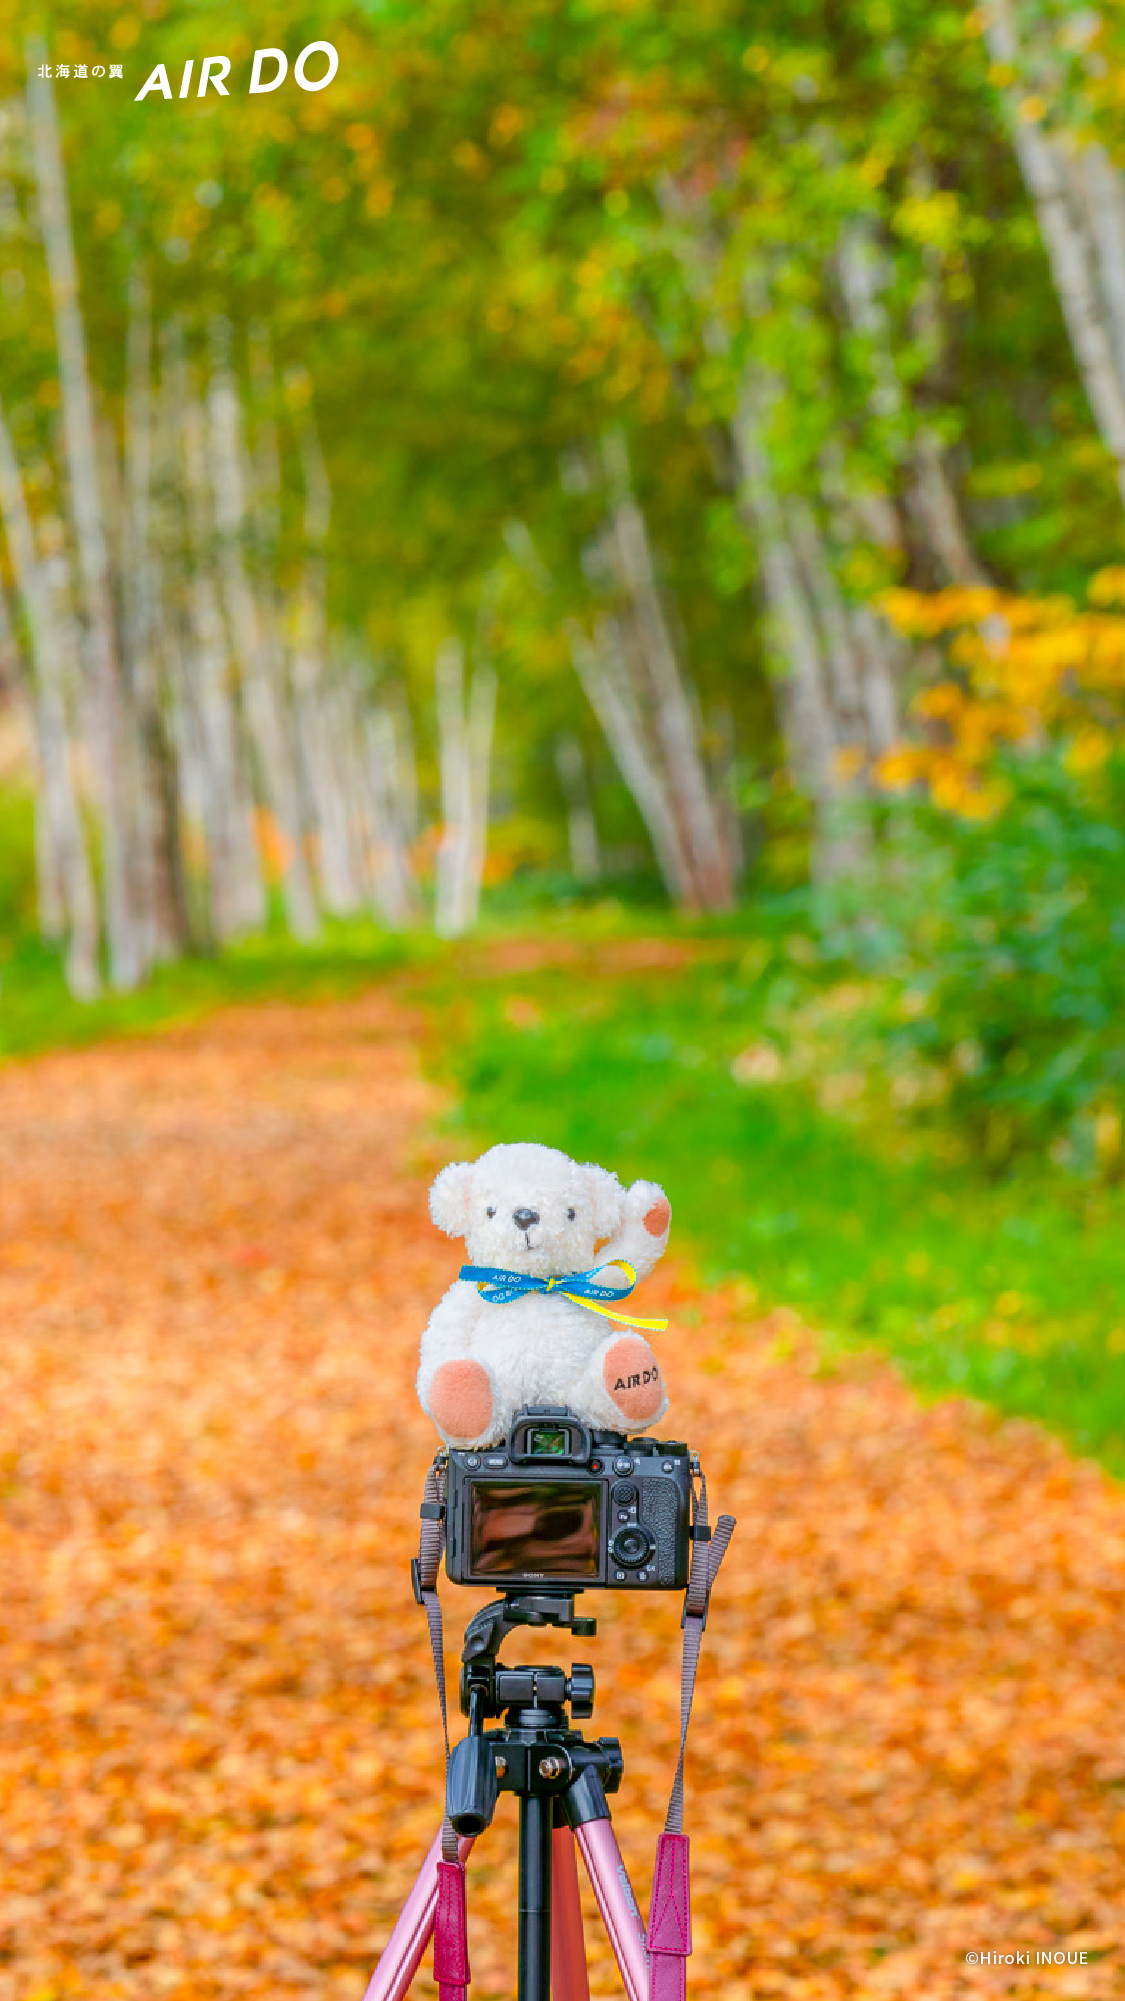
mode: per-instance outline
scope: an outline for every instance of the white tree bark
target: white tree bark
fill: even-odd
[[[65,447],[80,573],[82,577],[98,781],[111,983],[124,989],[135,986],[142,970],[128,878],[127,788],[123,782],[122,745],[126,727],[98,470],[94,422],[64,166],[50,81],[36,74],[47,53],[40,42],[30,41],[27,103],[41,224],[48,265],[58,351]]]
[[[404,752],[392,709],[379,706],[366,717],[364,729],[365,797],[368,803],[368,824],[370,828],[369,866],[375,906],[388,924],[398,928],[416,915],[418,906],[417,886],[409,854],[409,838],[403,816],[403,782],[400,770]]]
[[[649,835],[657,865],[671,900],[681,907],[692,907],[694,887],[678,828],[660,772],[653,763],[630,688],[620,635],[611,619],[600,622],[593,642],[572,619],[564,627],[576,673]]]
[[[435,666],[443,827],[437,855],[435,927],[441,937],[459,936],[477,920],[487,842],[491,746],[496,697],[496,676],[489,662],[478,660],[473,671],[466,714],[464,656],[460,641],[450,638],[439,649]]]
[[[904,498],[919,540],[930,556],[941,582],[961,586],[981,586],[988,581],[973,552],[947,462],[945,447],[935,426],[921,417],[914,424]],[[842,231],[836,258],[845,310],[851,325],[867,340],[876,383],[871,400],[874,416],[905,415],[910,400],[893,357],[884,291],[891,275],[872,240],[869,226],[858,221]],[[911,305],[910,320],[914,337],[936,364],[942,345],[937,275],[926,270]],[[880,517],[869,522],[873,540],[885,547],[895,547],[899,539],[893,507],[886,503]],[[918,170],[919,193],[930,192],[931,176]]]
[[[180,820],[175,761],[163,714],[160,666],[161,649],[152,525],[154,439],[151,302],[147,274],[137,266],[131,277],[125,422],[125,490],[122,548],[125,675],[134,722],[123,751],[132,770],[134,849],[131,872],[142,967],[176,958],[190,941],[180,840]]]
[[[208,395],[210,455],[222,594],[233,647],[240,668],[246,713],[258,763],[258,779],[273,821],[280,848],[281,884],[290,929],[297,939],[315,938],[319,925],[304,846],[294,751],[283,695],[265,643],[258,608],[247,572],[244,544],[247,527],[242,431],[238,392],[229,364],[227,328],[218,321],[212,323],[212,371]]]
[[[660,745],[671,807],[680,827],[681,846],[692,880],[692,900],[711,910],[728,908],[733,894],[729,864],[700,751],[694,713],[661,600],[645,520],[631,487],[627,450],[623,435],[617,432],[603,439],[603,452],[612,498],[612,545],[617,573],[631,600],[639,644],[651,690],[654,728]]]
[[[12,567],[29,631],[34,679],[34,712],[39,771],[37,838],[41,922],[48,937],[67,933],[66,974],[70,990],[77,998],[90,999],[99,989],[98,953],[99,931],[94,882],[74,779],[65,687],[65,661],[77,648],[70,620],[65,628],[57,613],[50,564],[62,571],[55,584],[66,582],[66,562],[61,550],[45,562],[39,560],[18,464],[4,412],[0,406],[0,506]]]
[[[818,515],[822,510],[839,523],[853,505],[837,465],[819,467],[819,491],[804,502],[779,489],[769,451],[770,417],[785,385],[752,359],[743,366],[730,436],[738,484],[738,503],[757,557],[760,586],[776,667],[778,718],[790,768],[813,807],[812,874],[822,880],[854,869],[867,846],[859,804],[864,790],[855,767],[862,719],[877,718],[880,745],[895,704],[890,655],[865,608],[845,600]],[[701,310],[704,342],[714,354],[729,354],[730,336],[712,301],[719,251],[682,190],[666,179],[657,190],[686,283]],[[863,536],[882,541],[891,530],[885,508],[861,507]],[[741,287],[747,317],[752,321],[762,307],[761,283],[748,272]],[[853,258],[849,278],[865,300],[872,278]]]
[[[474,667],[470,689],[465,744],[465,834],[461,878],[461,930],[470,928],[478,919],[487,849],[490,794],[491,756],[497,693],[497,676],[490,662],[479,657]]]
[[[555,760],[567,812],[568,840],[571,873],[578,882],[587,883],[597,880],[601,872],[597,829],[582,748],[577,738],[570,734],[560,737],[555,746]]]
[[[312,415],[307,381],[292,384],[291,403],[299,442],[305,491],[304,559],[296,606],[292,674],[299,743],[313,809],[321,897],[325,908],[338,917],[353,913],[362,906],[362,891],[354,864],[341,747],[331,719],[338,692],[328,686],[325,550],[331,515],[331,492],[325,462]]]
[[[243,773],[234,666],[230,657],[213,565],[214,543],[213,509],[208,474],[206,417],[184,358],[178,330],[173,327],[166,347],[165,386],[171,430],[178,428],[182,457],[187,537],[186,562],[194,660],[191,680],[198,698],[202,765],[206,784],[205,820],[212,934],[220,945],[261,927],[266,918],[266,897],[259,850],[254,831],[252,793]]]
[[[435,661],[435,679],[442,827],[435,865],[435,929],[440,937],[456,936],[460,927],[460,874],[465,835],[464,823],[467,762],[464,715],[464,654],[460,641],[451,637],[440,645]]]
[[[993,62],[1011,71],[1018,82],[1008,90],[1013,142],[1026,186],[1034,205],[1066,326],[1097,428],[1116,468],[1119,489],[1125,499],[1125,324],[1117,315],[1123,287],[1120,263],[1120,173],[1104,153],[1079,163],[1074,135],[1047,129],[1039,116],[1025,116],[1027,92],[1019,80],[1025,64],[1010,0],[986,0],[985,30]]]

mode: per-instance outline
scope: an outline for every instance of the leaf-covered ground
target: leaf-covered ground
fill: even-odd
[[[419,1025],[387,990],[357,1003],[236,1010],[160,1039],[51,1056],[0,1074],[0,2000],[360,1996],[440,1811],[440,1737],[425,1631],[406,1576],[432,1434],[412,1395],[418,1333],[458,1254],[426,1221],[436,1098],[418,1066]],[[887,1372],[863,1363],[824,1376],[795,1318],[756,1318],[736,1287],[702,1296],[682,1261],[645,1287],[646,1311],[669,1309],[670,1428],[701,1449],[714,1501],[740,1518],[707,1633],[687,1783],[697,1905],[691,1988],[696,1997],[1118,1993],[1125,1785],[1121,1711],[1125,1496],[1035,1431],[954,1403],[923,1410]],[[605,1598],[598,1639],[577,1643],[599,1674],[594,1728],[622,1737],[627,1771],[614,1822],[642,1902],[675,1757],[680,1609],[670,1594],[644,1606]],[[513,1994],[514,1814],[509,1800],[469,1866],[475,2001]],[[594,1992],[618,1991],[599,1931],[590,1925]],[[447,1619],[455,1634],[478,1599],[445,1586]],[[967,1966],[966,1953],[1030,1953],[1031,1964]],[[507,1658],[557,1658],[560,1644],[535,1636]],[[1087,1964],[1035,1964],[1045,1950],[1088,1955]]]

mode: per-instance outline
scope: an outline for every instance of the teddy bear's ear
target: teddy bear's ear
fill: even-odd
[[[592,1198],[595,1237],[599,1240],[611,1237],[621,1225],[624,1211],[624,1192],[616,1176],[601,1167],[590,1165],[585,1170],[587,1185]]]
[[[465,1236],[469,1223],[469,1209],[473,1171],[473,1164],[466,1162],[451,1163],[439,1173],[430,1189],[430,1211],[433,1223],[451,1237]]]

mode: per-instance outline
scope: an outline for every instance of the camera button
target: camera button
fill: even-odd
[[[626,1581],[627,1574],[623,1571],[618,1570],[615,1574],[616,1581]]]
[[[669,1474],[675,1471],[674,1463],[670,1461],[662,1462],[662,1471]]]
[[[485,1458],[485,1464],[491,1468],[503,1468],[507,1463],[505,1455],[490,1455]]]
[[[618,1456],[613,1463],[613,1468],[616,1473],[621,1474],[627,1474],[633,1471],[633,1463],[630,1458],[623,1456]]]
[[[479,1467],[481,1462],[479,1456],[475,1454],[468,1454],[465,1460],[466,1466],[474,1469]]]

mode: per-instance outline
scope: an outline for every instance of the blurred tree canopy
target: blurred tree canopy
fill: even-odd
[[[739,498],[747,475],[730,440],[748,380],[761,384],[759,431],[775,500],[815,493],[829,569],[844,606],[868,603],[887,587],[986,583],[1017,594],[1071,591],[1120,554],[1120,504],[1110,455],[1092,419],[1011,135],[1005,95],[980,12],[910,0],[805,1],[781,11],[749,0],[527,0],[517,14],[489,0],[345,6],[328,21],[307,9],[54,4],[34,18],[8,0],[2,49],[8,171],[0,220],[0,374],[31,487],[55,478],[58,383],[46,277],[17,138],[29,29],[39,28],[52,64],[118,60],[123,78],[57,80],[92,372],[111,417],[124,398],[130,273],[149,273],[156,325],[176,319],[202,356],[215,315],[229,320],[242,373],[253,329],[266,325],[281,376],[309,384],[333,490],[329,615],[428,692],[435,646],[450,627],[471,638],[488,591],[500,678],[497,753],[508,803],[536,808],[555,785],[549,745],[562,727],[578,730],[609,772],[572,671],[563,627],[604,589],[589,554],[605,502],[590,456],[609,429],[622,430],[678,632],[705,710],[720,701],[732,711],[744,797],[782,758],[774,693],[787,665],[774,607],[762,621],[762,526]],[[301,488],[295,438],[282,427],[282,548],[300,563]],[[940,503],[968,575],[951,576],[925,507],[912,507],[924,465],[940,468]],[[299,49],[330,35],[339,70],[325,91],[302,92],[291,74]],[[247,95],[253,49],[283,47],[290,75],[269,94]],[[194,95],[204,54],[230,57],[229,96]],[[192,58],[191,96],[135,95],[159,62],[175,91]],[[1083,115],[1113,123],[1116,101],[1107,87]]]

